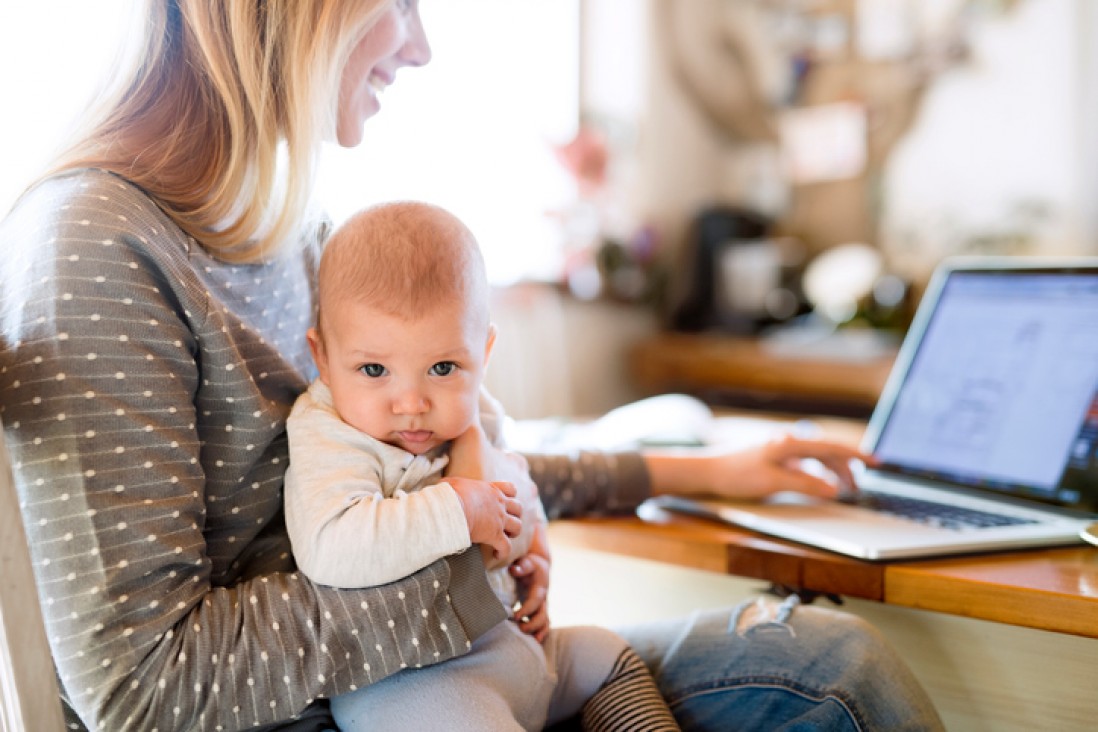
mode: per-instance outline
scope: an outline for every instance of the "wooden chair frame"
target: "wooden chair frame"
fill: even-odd
[[[2,429],[0,429],[0,732],[21,732],[25,730],[63,730],[64,725],[56,676],[45,629],[17,494]]]

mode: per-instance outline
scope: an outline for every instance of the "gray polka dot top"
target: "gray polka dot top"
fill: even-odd
[[[435,663],[465,652],[473,640],[502,618],[476,551],[448,557],[399,582],[373,589],[341,590],[314,584],[295,572],[280,508],[287,453],[284,422],[295,398],[315,374],[303,334],[313,318],[316,246],[303,246],[300,254],[256,265],[232,265],[213,258],[183,232],[138,188],[104,171],[79,171],[52,178],[26,194],[0,226],[0,407],[54,659],[73,729],[242,729],[292,718],[314,699],[345,693],[407,668]],[[631,511],[648,493],[647,478],[638,455],[529,456],[549,516]]]

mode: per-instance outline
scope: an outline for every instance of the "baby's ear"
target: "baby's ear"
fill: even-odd
[[[309,347],[318,370],[321,381],[330,386],[328,378],[328,362],[323,340],[316,327],[307,329],[306,337]]]
[[[487,367],[495,341],[497,333],[497,326],[493,323],[489,323],[484,356],[484,366]]]

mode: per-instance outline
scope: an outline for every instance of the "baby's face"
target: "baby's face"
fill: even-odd
[[[331,391],[336,410],[345,422],[373,437],[418,455],[460,435],[477,420],[479,391],[493,338],[492,332],[461,303],[439,303],[429,312],[405,319],[361,303],[347,302],[325,313],[322,342],[310,331],[320,375]]]

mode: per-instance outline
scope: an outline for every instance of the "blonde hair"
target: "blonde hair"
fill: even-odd
[[[355,45],[393,0],[145,0],[139,46],[116,75],[73,146],[61,155],[50,172],[91,166],[116,173],[146,190],[182,229],[221,259],[253,263],[276,255],[280,249],[296,245],[308,218],[311,189],[321,142],[334,138],[342,70]]]
[[[335,231],[325,247],[318,274],[319,304],[318,331],[325,312],[348,300],[367,304],[391,315],[411,318],[428,311],[441,302],[464,301],[474,316],[488,324],[488,287],[485,266],[475,237],[457,217],[441,208],[425,203],[405,201],[378,205],[360,211]]]

